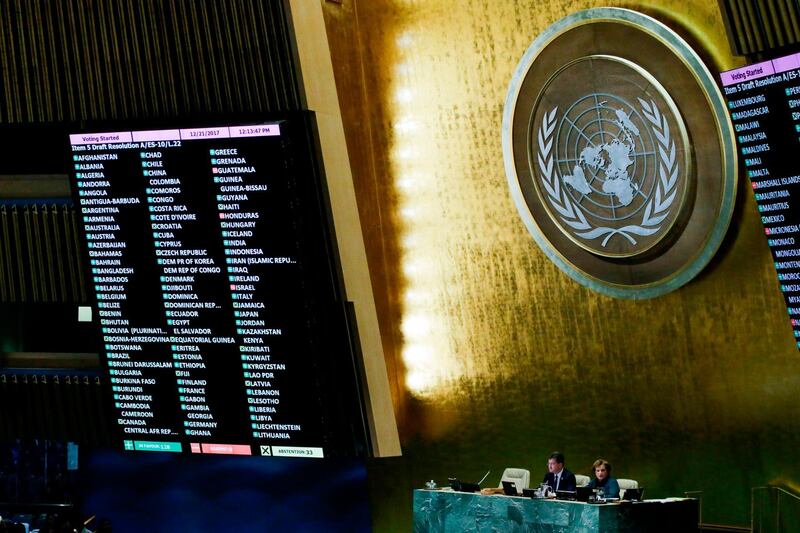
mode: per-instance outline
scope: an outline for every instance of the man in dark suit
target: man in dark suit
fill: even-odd
[[[544,476],[543,483],[547,483],[554,491],[576,491],[576,480],[575,475],[564,467],[564,455],[559,452],[554,452],[549,456],[548,463],[548,473]]]

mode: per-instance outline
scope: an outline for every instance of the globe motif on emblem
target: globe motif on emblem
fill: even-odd
[[[655,165],[652,137],[635,108],[623,100],[608,94],[593,94],[578,100],[562,116],[557,127],[556,145],[563,138],[565,152],[563,157],[557,159],[558,173],[574,203],[588,215],[604,221],[616,221],[630,217],[641,210],[653,191],[653,180],[645,193],[642,178],[647,175],[647,165]],[[640,133],[645,129],[645,137]]]
[[[523,54],[511,79],[503,113],[502,135],[504,162],[511,196],[523,223],[546,258],[576,282],[607,296],[635,299],[651,298],[672,292],[694,278],[707,265],[723,241],[735,204],[738,163],[734,133],[718,84],[696,52],[677,33],[654,18],[628,9],[594,8],[569,14],[540,33]]]
[[[570,65],[553,76],[546,90],[548,97],[532,115],[532,174],[538,177],[536,184],[554,222],[577,244],[596,254],[612,257],[632,257],[652,249],[666,236],[679,214],[686,179],[682,144],[678,147],[673,131],[683,126],[680,117],[674,113],[669,101],[648,78],[646,73],[618,58],[594,57]],[[573,96],[566,86],[589,69],[597,69],[599,64],[608,64],[611,71],[627,72],[624,76],[609,76],[606,83],[594,83],[602,90]]]

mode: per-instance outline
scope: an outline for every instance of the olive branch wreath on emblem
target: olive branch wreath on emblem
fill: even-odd
[[[650,104],[639,97],[644,116],[651,124],[651,129],[658,140],[659,168],[659,178],[654,197],[649,199],[640,222],[620,228],[600,226],[595,227],[589,222],[579,206],[575,204],[554,173],[553,138],[558,107],[553,108],[550,113],[545,112],[538,134],[539,148],[538,163],[543,183],[550,203],[559,214],[562,221],[575,230],[576,236],[589,240],[605,236],[600,245],[604,248],[613,235],[620,235],[628,239],[634,247],[637,243],[633,235],[646,236],[652,235],[661,229],[660,223],[668,216],[677,193],[678,169],[675,144],[671,138],[668,121],[651,99]]]

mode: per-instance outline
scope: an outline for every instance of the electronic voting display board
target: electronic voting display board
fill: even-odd
[[[797,345],[800,349],[800,54],[793,54],[721,73],[722,84],[736,135],[740,155],[754,194],[769,247],[772,254],[781,290],[784,296]]]
[[[85,239],[85,256],[96,300],[96,316],[109,383],[109,397],[121,448],[133,451],[304,457],[364,454],[366,433],[363,428],[351,329],[342,299],[324,184],[314,158],[313,119],[305,112],[274,121],[194,126],[86,128],[69,133],[71,181]]]

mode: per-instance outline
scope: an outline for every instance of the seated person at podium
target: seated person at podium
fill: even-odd
[[[548,472],[546,473],[542,482],[547,484],[555,491],[567,491],[576,492],[576,479],[574,474],[567,470],[564,466],[564,455],[559,452],[553,452],[548,459]]]
[[[620,488],[616,479],[611,476],[612,466],[605,459],[599,459],[594,462],[592,466],[594,474],[594,478],[589,482],[588,488],[597,489],[603,488],[604,498],[619,498],[620,494]]]

